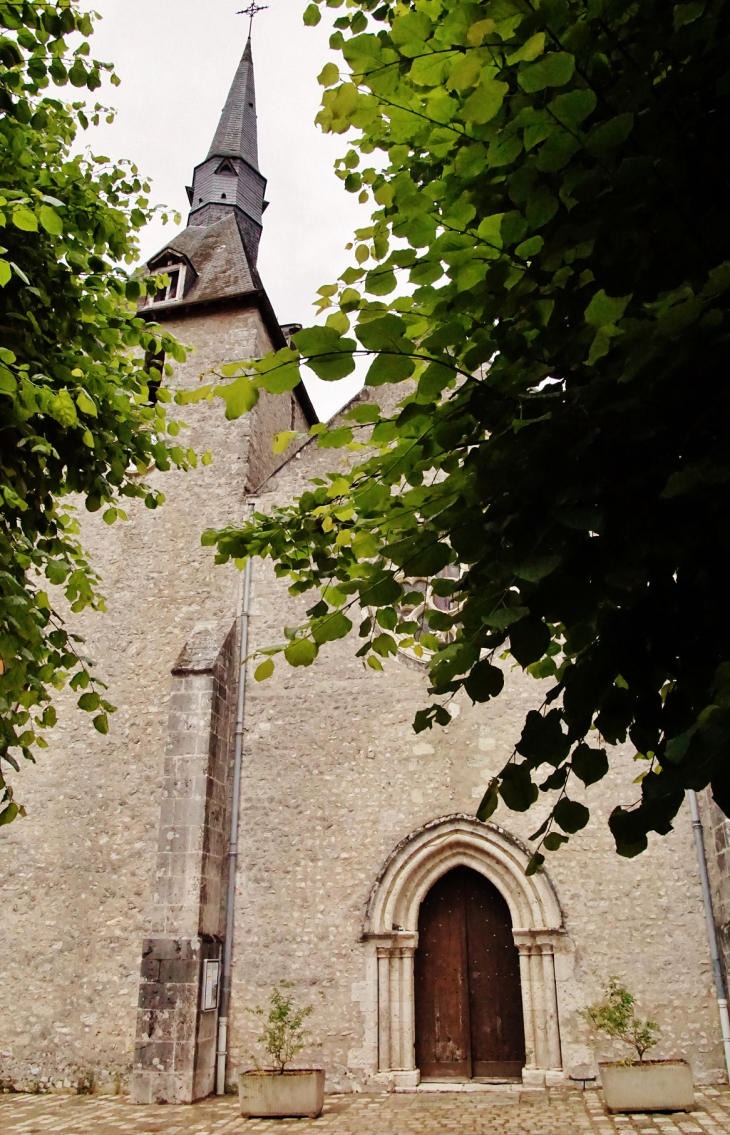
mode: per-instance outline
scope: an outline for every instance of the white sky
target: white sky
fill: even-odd
[[[352,260],[345,248],[355,228],[369,224],[369,209],[347,193],[333,171],[334,160],[346,152],[348,142],[342,136],[324,135],[313,125],[323,91],[315,79],[328,59],[341,60],[329,50],[330,21],[340,13],[323,7],[323,20],[317,28],[304,27],[301,16],[308,0],[270,0],[270,7],[256,16],[252,40],[256,80],[260,167],[269,184],[258,268],[280,322],[312,323],[315,315],[312,305],[318,286],[333,282]],[[102,15],[91,43],[93,57],[114,62],[123,85],[115,89],[108,83],[96,97],[119,112],[113,125],[90,130],[86,138],[93,152],[133,160],[153,182],[152,202],[160,201],[187,217],[188,205],[185,191],[195,166],[205,158],[247,38],[248,18],[235,14],[242,0],[90,0],[89,5]],[[361,383],[355,376],[335,384],[323,383],[307,372],[306,384],[321,418],[327,418],[353,395]],[[147,258],[170,240],[174,230],[156,223],[142,232],[142,253]]]

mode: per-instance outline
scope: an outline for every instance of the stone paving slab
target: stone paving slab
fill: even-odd
[[[121,1097],[5,1094],[0,1097],[0,1132],[4,1135],[224,1135],[259,1131],[274,1135],[292,1132],[303,1135],[324,1129],[334,1135],[430,1135],[454,1131],[468,1135],[681,1135],[730,1135],[730,1087],[697,1091],[695,1110],[690,1113],[665,1113],[650,1115],[610,1116],[605,1112],[601,1092],[556,1090],[542,1091],[494,1087],[469,1093],[422,1091],[395,1094],[327,1096],[324,1112],[317,1120],[242,1120],[234,1097],[207,1100],[193,1106],[134,1106]]]

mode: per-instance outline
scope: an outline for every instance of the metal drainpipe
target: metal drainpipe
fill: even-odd
[[[727,1072],[730,1080],[730,1022],[723,970],[721,964],[709,882],[703,830],[696,793],[688,789],[688,793],[700,871],[708,936],[712,960],[717,1000],[719,1012]]]
[[[229,852],[229,872],[226,905],[226,919],[220,1006],[218,1025],[216,1095],[224,1095],[228,1046],[228,1018],[231,996],[231,979],[237,862],[241,780],[246,684],[246,659],[248,651],[248,637],[252,565],[250,557],[245,565],[242,598],[239,602],[240,640],[238,693],[235,738]]]

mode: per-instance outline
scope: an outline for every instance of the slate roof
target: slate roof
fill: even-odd
[[[226,102],[208,157],[241,157],[258,171],[258,157],[254,74],[250,38],[249,38]]]
[[[256,271],[250,264],[235,216],[232,212],[211,226],[192,226],[183,230],[162,250],[180,254],[188,259],[194,268],[197,277],[191,285],[185,289],[184,303],[198,303],[224,299],[257,291],[263,287]],[[161,254],[151,260],[151,264],[155,262]]]

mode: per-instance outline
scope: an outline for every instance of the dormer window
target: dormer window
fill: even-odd
[[[237,172],[232,162],[228,159],[224,159],[216,169],[215,173],[219,175],[222,174],[237,177]]]
[[[184,302],[186,294],[195,286],[197,275],[195,268],[185,253],[172,247],[168,247],[147,263],[147,271],[157,285],[146,298],[144,306],[149,307],[175,304]]]
[[[183,297],[186,271],[186,264],[176,264],[164,268],[156,273],[160,281],[160,285],[156,292],[148,297],[148,305],[167,304],[180,301]],[[164,276],[168,279],[170,283],[163,283]]]

